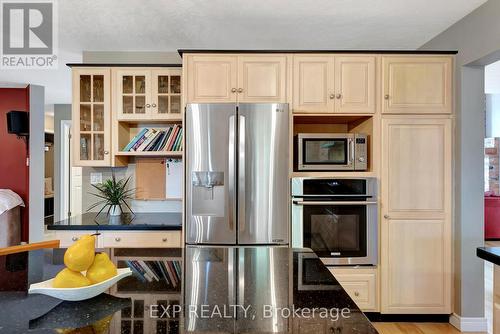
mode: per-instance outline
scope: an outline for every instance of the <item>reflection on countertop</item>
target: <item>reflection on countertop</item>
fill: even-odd
[[[64,329],[63,333],[80,333],[81,327],[99,333],[325,333],[377,333],[372,325],[314,253],[306,249],[293,249],[278,247],[188,247],[184,249],[108,249],[112,259],[119,267],[131,266],[135,274],[119,282],[109,293],[81,302],[65,302],[42,295],[27,295],[29,284],[53,277],[62,267],[62,250],[43,250],[0,257],[0,309],[9,311],[0,313],[0,329],[10,333],[47,333]]]

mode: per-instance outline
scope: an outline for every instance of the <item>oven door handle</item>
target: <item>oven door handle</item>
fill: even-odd
[[[293,204],[298,205],[305,205],[303,206],[310,205],[320,206],[323,205],[374,205],[378,203],[375,201],[293,201]]]

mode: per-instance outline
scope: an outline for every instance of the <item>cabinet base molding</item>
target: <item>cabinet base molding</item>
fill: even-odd
[[[368,319],[372,322],[412,322],[446,323],[450,322],[450,314],[382,314],[378,312],[364,312]]]
[[[488,328],[487,319],[483,317],[462,317],[454,313],[449,316],[449,323],[462,332],[487,332]]]

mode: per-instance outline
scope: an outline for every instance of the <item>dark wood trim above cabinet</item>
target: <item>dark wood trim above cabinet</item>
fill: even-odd
[[[225,50],[203,49],[178,49],[178,54],[182,57],[184,53],[242,53],[255,54],[260,53],[264,54],[277,53],[330,53],[353,54],[403,54],[426,55],[426,54],[433,55],[453,55],[459,52],[455,50],[233,50],[229,49]]]
[[[149,64],[131,63],[133,64],[127,63],[67,63],[66,66],[71,67],[93,67],[91,68],[100,67],[175,67],[179,68],[182,67],[182,64]]]

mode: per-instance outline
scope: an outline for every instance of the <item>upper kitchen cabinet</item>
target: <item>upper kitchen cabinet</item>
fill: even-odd
[[[73,101],[72,105],[73,141],[73,160],[74,166],[111,166],[111,160],[110,149],[111,147],[111,136],[110,127],[111,121],[110,72],[110,68],[91,69],[83,68],[73,69]]]
[[[252,56],[242,55],[186,55],[185,60],[187,79],[187,103],[221,103],[250,102],[254,103],[263,102],[286,102],[286,57],[279,55],[256,55]]]
[[[286,57],[282,56],[240,56],[238,59],[238,102],[266,102],[275,103],[286,102]]]
[[[382,58],[383,84],[383,113],[402,114],[448,114],[452,113],[452,57],[446,56],[388,56]]]
[[[293,111],[299,113],[328,113],[334,111],[334,66],[333,57],[329,56],[303,55],[294,55],[293,76]]]
[[[114,92],[117,120],[160,120],[181,119],[181,69],[176,68],[170,69],[166,68],[152,69],[120,68],[112,69],[114,81]]]
[[[187,55],[184,63],[187,76],[187,103],[208,103],[237,102],[237,64],[238,60],[236,56],[227,56],[223,55],[217,56],[195,55]]]
[[[376,109],[376,56],[360,56],[356,55],[342,56],[312,55],[295,55],[294,60],[293,89],[294,113],[374,113]]]
[[[344,113],[374,113],[376,109],[376,56],[339,56],[335,58],[335,112]]]

